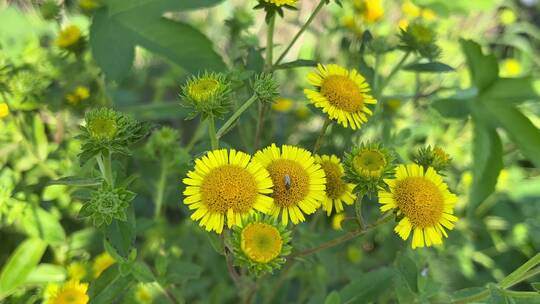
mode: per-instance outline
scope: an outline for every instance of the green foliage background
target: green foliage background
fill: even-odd
[[[238,303],[241,292],[253,288],[251,280],[235,285],[229,276],[220,237],[205,232],[189,219],[190,212],[182,202],[182,180],[195,158],[210,149],[205,122],[185,119],[190,112],[179,105],[180,86],[192,75],[203,71],[230,72],[235,84],[234,108],[250,97],[249,80],[263,70],[267,36],[263,12],[252,10],[257,1],[181,0],[105,0],[101,9],[84,13],[75,1],[65,1],[60,19],[45,21],[40,14],[41,1],[0,1],[0,102],[8,103],[11,115],[0,120],[0,303],[40,303],[48,283],[66,281],[68,264],[78,260],[90,266],[95,255],[107,250],[118,262],[89,284],[90,303]],[[416,149],[430,145],[442,146],[453,160],[445,180],[460,199],[456,210],[460,220],[442,247],[413,250],[393,232],[390,222],[348,242],[308,256],[293,258],[280,270],[257,281],[254,303],[462,303],[469,302],[504,303],[540,303],[538,288],[540,234],[540,111],[538,89],[540,30],[538,4],[529,8],[519,1],[452,1],[420,0],[414,2],[437,13],[434,24],[442,54],[434,63],[412,58],[381,91],[375,114],[361,130],[355,132],[333,124],[326,136],[320,152],[341,156],[353,145],[369,140],[381,142],[397,151],[400,162],[410,162]],[[333,1],[327,4],[274,72],[283,97],[293,100],[292,108],[285,112],[267,109],[261,143],[292,144],[311,149],[325,118],[305,100],[301,90],[308,86],[306,76],[314,64],[335,62],[362,72],[373,87],[385,82],[403,55],[399,48],[398,29],[402,1],[385,0],[385,18],[373,25],[362,24],[361,34],[343,26],[342,19],[350,15],[350,2],[342,0],[343,8]],[[113,170],[137,195],[128,211],[127,225],[116,221],[103,232],[77,215],[91,188],[101,183],[93,161],[79,165],[80,142],[77,138],[84,111],[106,105],[156,127],[169,125],[181,133],[170,153],[156,154],[156,144],[145,140],[133,148],[131,157],[113,161]],[[332,229],[332,219],[318,213],[294,229],[292,245],[295,251],[307,250],[356,228],[346,220],[341,230]],[[222,138],[220,145],[254,153],[256,125],[261,121],[255,105],[242,116],[232,130]],[[286,11],[285,18],[278,18],[273,46],[279,55],[319,2],[302,0],[297,11]],[[66,55],[53,45],[61,23],[80,25],[87,41],[85,52],[81,56]],[[90,88],[90,99],[75,106],[66,103],[65,96],[80,84]],[[366,221],[375,222],[380,214],[376,200],[363,202]],[[523,70],[517,75],[507,75],[506,59],[516,59]],[[519,18],[514,22],[502,25],[500,15],[507,8]],[[161,212],[156,212],[156,201],[164,202]],[[150,294],[150,300],[141,298],[141,289]],[[355,216],[352,206],[346,214]]]

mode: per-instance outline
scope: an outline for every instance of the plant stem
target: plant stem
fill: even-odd
[[[362,214],[362,206],[364,195],[363,193],[359,193],[359,194],[355,203],[356,220],[358,224],[360,229],[364,229],[364,222],[365,224]]]
[[[258,118],[256,131],[255,142],[254,144],[255,148],[254,150],[258,150],[260,146],[261,137],[262,135],[262,131],[264,124],[265,108],[265,104],[261,102],[260,104],[259,102],[258,114]]]
[[[315,143],[313,150],[313,154],[316,154],[320,148],[322,144],[324,137],[325,134],[327,129],[330,125],[332,121],[330,118],[326,118],[326,119],[322,127],[318,137]]]
[[[383,94],[382,93],[384,89],[388,84],[391,80],[401,68],[411,54],[410,51],[407,51],[402,58],[398,63],[392,70],[388,76],[384,79],[383,80],[380,87],[377,92],[376,96],[378,97]]]
[[[163,158],[161,161],[161,168],[160,177],[158,181],[156,192],[155,205],[155,212],[154,217],[155,219],[159,218],[163,204],[164,194],[165,194],[168,171],[167,161]]]
[[[270,18],[269,23],[267,29],[267,36],[266,55],[265,70],[267,71],[271,71],[272,69],[273,55],[273,41],[275,25],[275,15],[274,15]]]
[[[236,111],[225,123],[217,132],[216,136],[219,139],[230,130],[231,127],[243,113],[244,112],[257,100],[257,98],[255,94],[252,96],[239,107]]]
[[[207,118],[208,124],[208,133],[210,138],[211,144],[212,149],[214,150],[219,148],[219,143],[218,139],[216,135],[215,122],[214,117],[211,116]]]
[[[351,231],[339,237],[321,244],[321,245],[315,247],[291,254],[290,257],[301,257],[313,254],[328,248],[330,248],[343,243],[364,234],[369,231],[382,224],[385,223],[391,219],[392,213],[388,213],[381,217],[378,221],[371,225],[367,226],[363,229],[359,229]]]
[[[186,149],[188,152],[192,150],[196,143],[197,143],[204,133],[203,126],[204,126],[204,122],[202,121],[200,121],[195,130],[193,133],[192,137],[186,147]]]
[[[104,152],[106,153],[101,153],[96,156],[97,162],[101,173],[103,178],[107,183],[107,184],[113,188],[114,188],[114,181],[112,171],[112,163],[111,152]]]
[[[274,66],[279,65],[293,46],[297,41],[299,38],[310,25],[314,19],[318,14],[322,8],[325,4],[325,0],[321,0],[318,5],[308,19],[305,24],[301,27],[299,31],[294,37],[287,47],[279,57],[275,63]]]

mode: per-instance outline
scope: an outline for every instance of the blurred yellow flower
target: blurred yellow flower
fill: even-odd
[[[419,7],[410,1],[405,1],[402,5],[402,10],[405,15],[412,18],[416,18],[420,16],[421,12],[421,11],[420,7]]]
[[[515,13],[512,9],[508,8],[503,8],[499,13],[499,22],[504,25],[509,25],[515,23],[517,19],[517,17]]]
[[[400,19],[398,23],[398,27],[403,30],[406,30],[407,29],[409,25],[409,21],[406,19]]]
[[[92,269],[93,269],[94,278],[98,278],[102,273],[104,271],[108,268],[115,263],[115,261],[112,256],[109,253],[105,252],[95,257],[94,261]]]
[[[8,105],[5,103],[0,103],[0,119],[6,117],[10,114],[10,111]]]
[[[341,22],[342,26],[347,29],[356,34],[361,34],[363,33],[363,29],[357,18],[353,16],[349,15],[344,17],[343,18]]]
[[[277,98],[272,105],[272,109],[279,112],[289,112],[292,108],[294,104],[292,100],[287,98]]]
[[[136,290],[135,295],[136,300],[141,303],[148,303],[148,304],[152,303],[153,299],[153,297],[149,289],[146,285],[140,283]]]
[[[430,9],[423,9],[422,12],[422,18],[427,21],[434,21],[437,17],[436,13],[432,10]]]
[[[384,15],[384,8],[381,0],[355,0],[354,4],[361,14],[367,23],[374,23],[382,19]]]
[[[502,61],[501,64],[500,75],[503,77],[514,77],[519,76],[522,72],[522,67],[521,63],[517,60],[513,58],[509,58]]]
[[[326,175],[326,182],[325,197],[322,203],[323,209],[329,217],[334,208],[336,213],[341,213],[344,209],[343,204],[352,205],[356,199],[356,196],[353,192],[355,185],[344,181],[344,169],[339,158],[334,155],[315,155],[315,159],[318,164],[320,164]]]
[[[342,223],[345,218],[345,217],[344,213],[336,213],[332,218],[332,228],[335,230],[342,230]]]
[[[306,119],[310,114],[311,113],[308,107],[304,104],[298,106],[295,113],[297,118],[302,119]]]
[[[91,11],[101,7],[101,2],[98,0],[80,0],[79,2],[79,6],[82,10],[87,11]]]
[[[473,176],[471,172],[470,171],[466,171],[462,174],[461,178],[461,182],[465,189],[468,189],[471,185],[473,180]]]
[[[69,49],[77,44],[80,40],[82,36],[81,30],[76,26],[74,25],[70,25],[61,30],[56,40],[56,45],[61,48],[65,49]]]
[[[386,104],[391,111],[395,112],[400,108],[402,103],[401,100],[397,99],[391,99],[387,101]]]
[[[499,174],[497,182],[497,189],[500,191],[508,190],[510,187],[510,182],[509,184],[510,176],[509,171],[505,169],[502,169]]]
[[[88,87],[84,86],[77,86],[73,92],[66,95],[66,99],[70,105],[76,105],[78,104],[82,101],[87,100],[90,96],[90,91]]]
[[[68,267],[68,274],[69,278],[75,280],[79,281],[85,278],[85,277],[87,273],[86,268],[84,264],[80,262],[72,262]]]
[[[263,0],[263,2],[269,3],[274,5],[278,7],[285,5],[294,6],[295,6],[298,0]]]
[[[54,285],[50,285],[47,289],[47,304],[84,304],[88,303],[89,299],[87,294],[88,284],[86,283],[81,283],[76,280],[70,280],[60,287]]]

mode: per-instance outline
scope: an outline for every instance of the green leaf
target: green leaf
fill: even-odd
[[[193,280],[199,278],[202,272],[203,268],[200,266],[189,262],[173,261],[168,265],[166,277],[166,281],[173,284],[176,283],[182,283],[188,280]]]
[[[26,209],[21,224],[24,230],[29,236],[39,238],[51,245],[62,245],[65,241],[66,237],[64,229],[57,218],[42,208],[32,206],[32,207]]]
[[[502,103],[508,104],[513,103],[517,103],[530,100],[536,100],[540,99],[539,93],[540,87],[540,81],[532,78],[533,77],[521,77],[519,78],[499,78],[488,88],[482,93],[482,99],[486,101],[488,104],[493,100],[498,100]]]
[[[469,105],[470,100],[453,98],[447,98],[445,99],[440,99],[433,101],[432,106],[437,111],[443,116],[448,118],[463,119],[467,118],[470,113]]]
[[[125,260],[127,260],[132,248],[134,248],[135,236],[135,218],[132,206],[126,210],[127,216],[127,221],[121,221],[114,219],[110,225],[106,226],[104,232],[106,240],[116,252],[120,256]]]
[[[119,271],[119,265],[115,264],[103,272],[95,281],[91,282],[88,293],[90,300],[89,304],[105,304],[116,303],[115,300],[121,296],[125,292],[135,283],[135,281],[132,275],[122,276]]]
[[[473,182],[471,188],[469,199],[469,207],[471,211],[488,197],[492,193],[494,192],[499,174],[503,167],[502,150],[502,146],[500,138],[495,129],[483,121],[477,114],[474,118],[473,158]]]
[[[336,291],[332,291],[326,298],[324,304],[342,304],[340,294]]]
[[[160,14],[166,11],[176,11],[197,9],[217,5],[224,0],[180,0],[182,1],[174,0],[106,0],[110,13],[108,14],[113,15],[132,10],[136,10],[150,14]]]
[[[488,100],[483,100],[485,111],[489,113],[499,125],[503,127],[510,137],[519,147],[522,153],[534,163],[536,167],[540,167],[540,130],[520,111],[514,106],[510,105],[503,100],[495,99]]]
[[[48,264],[40,264],[30,273],[26,279],[25,284],[37,285],[50,283],[53,282],[57,283],[66,280],[66,271],[64,267],[58,265]]]
[[[488,303],[493,304],[508,304],[512,303],[503,293],[497,286],[496,284],[489,284],[488,287],[490,293],[490,297],[488,301]]]
[[[498,65],[496,57],[492,54],[484,55],[479,44],[471,40],[467,40],[461,39],[460,42],[462,49],[465,55],[472,81],[474,84],[480,91],[485,89],[491,85],[498,77]]]
[[[73,176],[69,176],[67,177],[63,177],[57,180],[50,181],[46,184],[51,185],[65,185],[70,186],[87,187],[91,187],[98,186],[102,184],[102,178],[89,178]]]
[[[133,275],[139,282],[144,283],[148,283],[156,281],[156,279],[150,268],[144,263],[139,261],[136,262],[132,264],[132,268],[133,266],[132,273]]]
[[[36,238],[28,239],[21,243],[8,259],[0,274],[0,300],[11,294],[18,287],[25,282],[30,273],[33,271],[41,259],[47,246],[45,242]]]
[[[206,235],[209,241],[211,246],[218,254],[223,255],[224,255],[224,247],[223,242],[218,236],[214,234],[207,233],[204,235]]]
[[[45,126],[42,120],[39,115],[35,115],[33,122],[33,127],[35,143],[38,157],[40,161],[46,160],[48,153],[48,141],[47,136],[45,130]]]
[[[540,292],[540,282],[533,282],[535,283],[531,283],[531,285],[536,291]]]
[[[459,301],[459,299],[462,299],[470,297],[474,295],[477,295],[487,290],[486,289],[485,287],[470,287],[472,288],[467,288],[459,290],[453,292],[451,296],[454,301]]]
[[[134,60],[135,50],[135,46],[133,38],[129,30],[125,28],[115,19],[112,19],[107,16],[107,11],[103,8],[95,13],[90,30],[90,36],[89,41],[93,56],[95,60],[109,79],[118,81],[125,77],[131,68]]]
[[[365,303],[376,300],[380,294],[388,291],[389,286],[391,286],[392,277],[395,273],[391,269],[384,268],[366,273],[351,282],[340,291],[340,295],[342,302],[347,303],[351,302],[358,303]]]
[[[422,63],[416,63],[407,65],[403,67],[403,70],[410,71],[428,73],[440,73],[453,72],[454,68],[446,64],[436,61],[432,62]]]
[[[289,69],[303,67],[316,67],[317,65],[317,61],[311,60],[301,59],[299,59],[294,61],[281,64],[273,68],[276,70],[283,69]]]
[[[418,281],[417,277],[418,275],[417,266],[414,260],[404,254],[399,254],[396,260],[396,267],[400,275],[402,275],[411,291],[415,293],[418,292]]]

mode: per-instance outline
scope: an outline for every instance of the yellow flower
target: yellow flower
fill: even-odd
[[[226,219],[228,227],[241,224],[242,219],[256,211],[269,214],[273,207],[273,199],[267,195],[271,194],[273,185],[268,172],[259,162],[252,160],[248,154],[232,150],[221,149],[211,151],[206,155],[196,160],[194,170],[189,172],[182,182],[187,185],[184,193],[185,197],[184,202],[190,210],[197,210],[191,215],[191,219],[196,221],[200,220],[200,225],[205,227],[207,231],[214,231],[221,234]]]
[[[422,166],[415,164],[401,165],[397,168],[395,179],[384,180],[389,185],[390,191],[383,190],[379,191],[379,202],[383,205],[379,208],[383,212],[393,209],[397,209],[397,215],[401,219],[394,230],[402,239],[407,240],[410,234],[414,230],[412,241],[412,248],[442,244],[443,237],[448,237],[445,229],[452,230],[457,219],[454,215],[454,206],[457,201],[457,197],[449,191],[441,176],[430,166],[425,172]]]
[[[374,23],[382,19],[384,15],[384,8],[381,0],[356,0],[354,4],[357,9],[358,9],[367,23]]]
[[[84,86],[77,86],[73,92],[71,93],[66,95],[66,98],[69,104],[75,105],[82,101],[87,100],[90,96],[90,92],[88,87]]]
[[[342,230],[342,223],[345,218],[345,214],[343,213],[336,213],[332,218],[332,228],[335,230]]]
[[[262,0],[265,2],[276,6],[279,7],[284,5],[295,6],[298,0]]]
[[[136,290],[135,294],[135,298],[136,298],[138,302],[143,303],[152,303],[153,299],[153,296],[148,287],[143,284],[139,284]]]
[[[402,10],[405,15],[412,18],[416,18],[420,16],[421,12],[421,9],[416,5],[410,1],[405,1],[402,5]]]
[[[61,48],[65,49],[69,49],[76,45],[80,40],[82,36],[81,30],[76,26],[74,25],[70,25],[61,30],[56,40],[56,45]]]
[[[512,9],[508,8],[503,8],[499,13],[499,20],[501,24],[505,25],[509,25],[515,23],[517,19],[517,17],[515,13]]]
[[[268,263],[280,255],[283,244],[280,231],[275,227],[267,223],[257,222],[249,224],[242,228],[240,237],[241,241],[241,249],[248,258],[259,263]]]
[[[51,292],[48,296],[47,304],[84,304],[88,303],[89,299],[87,294],[88,284],[86,283],[81,283],[76,280],[71,280],[67,282],[60,288],[51,288],[47,291]]]
[[[79,3],[80,8],[85,11],[92,11],[100,7],[101,7],[101,2],[98,0],[80,0]]]
[[[306,96],[316,107],[321,108],[323,112],[327,113],[331,119],[335,120],[344,127],[349,127],[353,129],[357,129],[368,120],[368,116],[372,115],[372,111],[366,106],[369,104],[376,104],[377,102],[369,93],[370,89],[368,84],[363,76],[358,73],[355,69],[349,71],[342,67],[334,64],[323,65],[319,64],[316,72],[311,72],[308,76],[308,80],[312,85],[316,87],[316,90],[305,89],[304,92]]]
[[[302,119],[306,119],[310,114],[311,113],[308,107],[304,104],[300,105],[299,105],[295,113],[297,118]]]
[[[325,174],[320,165],[316,163],[314,158],[310,152],[304,149],[298,147],[283,145],[280,150],[274,143],[271,146],[259,151],[254,156],[255,161],[256,160],[268,170],[274,185],[274,206],[271,214],[275,217],[281,216],[282,223],[286,225],[290,217],[293,224],[305,221],[304,214],[312,214],[320,207],[321,203],[325,198]]]
[[[292,108],[294,104],[292,100],[287,98],[277,98],[272,105],[272,109],[279,112],[289,112]]]
[[[352,16],[348,15],[350,16],[346,16],[342,19],[342,23],[343,27],[344,27],[356,34],[362,34],[363,32],[362,26],[359,24],[359,20],[353,16]]]
[[[436,13],[433,10],[425,8],[425,9],[422,10],[422,18],[427,21],[432,21],[436,19],[437,17]]]
[[[86,268],[84,264],[80,262],[72,262],[68,267],[68,272],[69,278],[79,281],[80,281],[85,278],[85,277],[87,273]]]
[[[94,260],[93,266],[93,270],[94,278],[98,278],[105,270],[111,266],[116,262],[110,254],[106,252],[104,252],[96,257]]]
[[[522,72],[522,67],[521,63],[517,60],[513,58],[508,58],[510,59],[505,59],[501,64],[501,69],[500,73],[502,77],[514,77],[519,76]]]
[[[343,180],[344,174],[344,169],[338,157],[334,155],[329,156],[325,155],[320,156],[316,155],[315,159],[318,164],[320,164],[325,173],[326,179],[326,183],[325,198],[322,203],[323,208],[326,212],[328,216],[332,213],[333,207],[337,213],[343,212],[343,203],[349,205],[353,204],[356,198],[356,195],[352,193],[355,186],[351,183],[347,183]]]
[[[398,25],[399,29],[406,30],[407,30],[407,29],[409,25],[409,21],[406,19],[400,19],[398,23]]]
[[[0,119],[6,117],[10,114],[10,111],[8,105],[5,103],[0,103]]]

